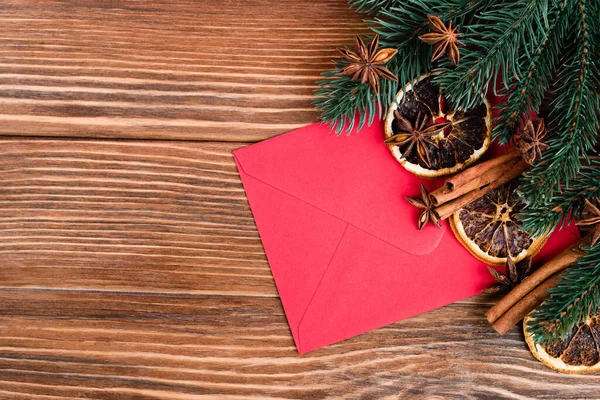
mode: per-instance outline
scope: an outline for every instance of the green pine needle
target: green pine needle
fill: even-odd
[[[549,343],[565,338],[567,334],[571,332],[575,326],[584,321],[589,316],[595,316],[600,310],[600,245],[598,244],[592,248],[583,249],[588,252],[564,272],[555,287],[548,290],[549,295],[545,300],[533,313],[528,326],[537,343]]]
[[[553,230],[557,227],[561,226],[573,217],[579,219],[584,208],[584,203],[585,199],[592,200],[596,198],[600,198],[600,158],[594,158],[582,166],[577,177],[570,186],[565,187],[554,195],[552,199],[537,205],[530,205],[523,210],[519,217],[523,228],[535,235],[541,235]],[[523,190],[523,184],[520,189]]]
[[[468,18],[472,18],[477,3],[486,9],[493,0],[449,0],[441,2],[432,2],[421,0],[400,1],[350,0],[350,5],[363,11],[372,13],[377,5],[382,7],[378,12],[373,31],[381,35],[380,43],[382,47],[398,48],[398,53],[386,66],[398,77],[399,83],[382,79],[380,92],[377,96],[367,85],[338,74],[345,64],[341,61],[337,61],[334,69],[323,73],[324,78],[318,82],[319,86],[315,93],[316,97],[313,103],[320,111],[321,120],[329,125],[339,135],[346,131],[348,135],[355,127],[358,131],[366,124],[370,125],[376,115],[381,116],[395,99],[397,91],[407,83],[417,80],[421,75],[429,73],[432,69],[431,58],[431,47],[419,40],[418,36],[427,32],[427,15],[440,15],[444,20],[453,19],[464,21]],[[428,3],[437,3],[429,7]],[[384,8],[389,5],[389,9]]]
[[[465,27],[463,35],[460,39],[466,46],[461,47],[461,63],[455,68],[447,61],[442,62],[436,70],[441,73],[435,79],[444,88],[446,95],[458,109],[468,109],[478,105],[491,87],[495,90],[496,86],[491,84],[500,80],[504,89],[509,89],[513,84],[514,77],[520,78],[525,74],[518,70],[518,56],[531,56],[535,51],[537,46],[545,37],[545,28],[544,23],[547,19],[547,0],[501,1],[486,11],[479,14],[476,22]]]
[[[500,96],[504,97],[497,108],[500,112],[493,122],[493,136],[500,144],[505,144],[513,140],[516,132],[530,115],[536,115],[539,111],[539,107],[543,100],[552,78],[558,66],[566,35],[564,31],[568,21],[568,14],[563,2],[563,6],[549,11],[549,23],[537,37],[537,47],[532,57],[525,53],[518,57],[516,70],[523,75],[512,88],[501,90]]]
[[[346,131],[348,135],[355,129],[360,130],[366,124],[371,125],[376,115],[381,117],[394,99],[399,83],[383,79],[380,83],[380,93],[376,94],[369,86],[344,75],[340,75],[339,71],[343,68],[343,64],[338,63],[335,70],[327,71],[322,74],[325,79],[321,80],[315,94],[314,104],[321,111],[321,119],[325,122],[339,135]],[[385,65],[393,74],[399,74],[397,56]]]
[[[588,161],[589,155],[598,154],[594,147],[598,141],[600,98],[598,91],[600,83],[600,73],[595,62],[595,55],[600,56],[599,49],[592,44],[589,38],[588,23],[589,17],[583,12],[572,30],[581,32],[575,44],[565,56],[564,65],[558,74],[554,87],[557,96],[551,104],[549,129],[550,137],[547,142],[550,147],[544,154],[542,160],[524,177],[525,183],[520,189],[527,203],[534,207],[546,206],[564,187],[577,187],[577,183],[574,179],[580,171],[584,162]],[[568,4],[571,8],[588,2],[582,0],[574,4]],[[595,9],[599,9],[596,4]]]

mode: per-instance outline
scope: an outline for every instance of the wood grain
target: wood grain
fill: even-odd
[[[233,149],[314,121],[317,116],[310,99],[319,73],[328,67],[337,47],[351,42],[354,35],[366,31],[365,24],[340,0],[224,1],[142,0],[4,0],[0,9],[0,226],[0,400],[103,399],[233,399],[245,398],[533,399],[598,399],[599,376],[566,376],[549,370],[531,356],[517,328],[500,338],[486,323],[484,313],[497,298],[481,295],[301,356],[297,354],[231,154]]]
[[[272,278],[231,153],[240,144],[220,143],[134,141],[111,142],[88,140],[37,140],[5,139],[0,142],[0,254],[7,268],[0,269],[0,281],[3,286],[23,287],[98,288],[105,290],[203,292],[275,295]]]
[[[25,398],[153,399],[241,398],[368,398],[555,399],[562,398],[595,399],[600,388],[600,376],[567,376],[554,373],[532,358],[517,330],[500,339],[482,317],[486,298],[482,296],[475,302],[455,304],[302,356],[296,354],[278,299],[262,297],[105,293],[42,290],[36,291],[3,289],[0,294],[0,397]]]
[[[34,1],[4,0],[0,9],[0,134],[48,136],[183,139],[241,141],[260,140],[315,121],[318,115],[310,101],[321,72],[332,67],[331,59],[336,56],[336,47],[351,43],[355,34],[367,32],[361,16],[351,11],[343,0],[318,1],[307,0],[255,1],[213,0],[192,1],[174,0],[136,1],[96,0],[74,1]]]

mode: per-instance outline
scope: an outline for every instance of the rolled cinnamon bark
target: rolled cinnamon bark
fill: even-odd
[[[480,198],[490,191],[494,189],[494,185],[489,185],[477,190],[474,190],[460,197],[453,200],[447,202],[439,206],[434,209],[438,216],[442,220],[446,219],[457,211],[466,205]]]
[[[435,208],[435,210],[441,220],[444,220],[453,214],[461,208],[475,200],[480,198],[489,192],[501,186],[517,177],[530,167],[524,160],[517,159],[513,164],[509,164],[510,166],[508,169],[497,167],[495,172],[491,171],[494,175],[494,180],[489,181],[485,178],[479,182],[485,182],[485,184],[476,187],[462,196],[446,202]]]
[[[444,203],[457,198],[488,183],[495,181],[504,171],[509,169],[521,158],[518,149],[512,148],[500,156],[469,168],[455,175],[447,180],[444,185],[430,193],[434,205],[440,205]]]
[[[514,326],[520,322],[523,318],[539,305],[548,294],[548,289],[555,286],[560,277],[560,274],[555,274],[532,290],[491,325],[495,330],[502,335],[504,334]]]
[[[486,318],[492,325],[514,306],[530,292],[540,285],[551,276],[563,270],[580,258],[584,253],[578,248],[586,238],[571,246],[554,258],[539,268],[526,279],[514,288],[495,305],[486,312]]]

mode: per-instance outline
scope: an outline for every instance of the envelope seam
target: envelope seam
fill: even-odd
[[[309,301],[307,306],[302,315],[297,325],[297,332],[298,342],[301,346],[302,343],[300,333],[300,327],[319,289],[326,275],[329,268],[335,257],[343,239],[350,225],[350,224],[344,221],[346,225],[327,265]],[[301,352],[300,346],[298,351]]]
[[[233,155],[239,170],[240,170],[246,175],[270,187],[295,199],[313,208],[331,216],[371,236],[373,236],[385,243],[405,253],[417,256],[428,254],[431,252],[428,252],[415,254],[409,252],[404,249],[397,246],[382,238],[340,218],[340,217],[312,204],[293,194],[287,192],[263,180],[248,172],[243,167],[242,162],[235,153]],[[433,248],[436,248],[442,241],[447,229],[446,228]]]

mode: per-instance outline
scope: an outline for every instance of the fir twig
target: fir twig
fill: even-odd
[[[381,35],[382,46],[398,48],[400,52],[396,58],[403,61],[398,76],[399,81],[402,85],[417,80],[421,75],[431,72],[432,68],[431,59],[431,47],[420,40],[419,36],[429,31],[427,15],[439,16],[442,21],[465,21],[469,16],[471,17],[476,4],[486,4],[491,0],[449,0],[442,2],[435,2],[420,0],[408,0],[388,10],[382,10],[375,21],[370,21],[376,24],[371,30]]]
[[[380,1],[356,0],[349,3],[364,10],[374,11],[373,6],[394,5],[389,9],[382,8],[378,11],[377,26],[371,29],[381,35],[381,46],[398,48],[398,54],[386,65],[398,78],[400,82],[382,81],[379,96],[358,82],[337,74],[344,66],[337,61],[335,69],[322,73],[324,79],[318,82],[319,86],[315,93],[316,97],[313,102],[321,113],[321,120],[327,123],[338,135],[345,131],[349,134],[355,127],[359,130],[366,124],[370,125],[376,115],[381,116],[394,100],[400,86],[417,79],[422,75],[431,71],[431,47],[421,42],[417,37],[427,29],[427,14],[439,15],[445,20],[464,19],[473,14],[476,4],[481,4],[485,9],[493,0],[450,0],[429,6],[427,1],[421,0],[400,1],[387,3]]]
[[[535,235],[540,235],[553,230],[567,221],[569,216],[578,218],[583,210],[585,199],[591,200],[600,196],[600,158],[593,158],[581,168],[579,174],[569,187],[564,187],[561,191],[554,195],[552,199],[544,203],[535,205],[530,205],[522,211],[519,217],[522,223],[523,228]]]
[[[564,338],[578,324],[584,321],[589,316],[595,316],[600,309],[600,244],[586,249],[587,253],[564,272],[556,287],[548,290],[549,295],[544,302],[532,315],[532,319],[529,323],[529,328],[537,343],[549,343]]]
[[[534,207],[545,207],[563,187],[570,187],[585,161],[589,160],[589,155],[595,152],[594,147],[597,142],[599,125],[598,112],[600,106],[598,93],[599,77],[598,69],[591,58],[596,54],[597,50],[591,46],[587,25],[586,0],[578,0],[577,5],[580,12],[580,20],[575,28],[580,30],[579,42],[574,46],[565,66],[559,73],[555,88],[558,95],[551,105],[550,122],[549,127],[550,137],[548,141],[549,149],[545,152],[541,162],[525,175],[525,182],[520,189],[527,203]],[[538,226],[533,230],[539,230]]]
[[[549,87],[551,79],[556,70],[564,43],[565,33],[564,31],[568,21],[568,14],[565,8],[565,4],[561,3],[558,9],[550,9],[549,14],[549,23],[538,39],[537,48],[532,58],[525,52],[518,59],[518,64],[516,68],[522,78],[517,80],[516,84],[508,89],[503,90],[500,95],[504,99],[495,107],[501,112],[494,120],[493,137],[498,140],[501,144],[505,144],[513,140],[516,131],[529,116],[538,114],[545,92]]]
[[[517,57],[522,54],[531,54],[539,40],[530,40],[544,30],[543,22],[547,20],[547,0],[529,0],[527,1],[509,1],[499,2],[488,10],[477,15],[478,21],[468,26],[460,40],[466,45],[461,51],[461,63],[457,68],[453,68],[449,62],[442,62],[436,70],[441,73],[435,79],[443,87],[447,96],[457,109],[468,109],[477,105],[486,94],[491,83],[497,82],[501,70],[504,89],[510,88],[512,81],[519,72],[516,68],[518,64]]]
[[[380,94],[376,93],[367,85],[343,75],[339,75],[339,71],[343,68],[343,64],[336,63],[336,69],[322,73],[324,79],[319,82],[319,87],[315,92],[316,96],[312,103],[321,111],[321,119],[327,123],[339,135],[346,130],[348,136],[355,127],[359,131],[367,122],[369,126],[377,115],[381,116],[387,109],[393,100],[398,89],[398,82],[382,79],[380,83]],[[398,55],[385,65],[393,73],[397,76],[399,67]]]

